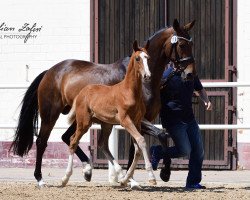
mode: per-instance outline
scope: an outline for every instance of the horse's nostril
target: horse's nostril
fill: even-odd
[[[150,80],[150,76],[146,75],[144,75],[144,80]]]

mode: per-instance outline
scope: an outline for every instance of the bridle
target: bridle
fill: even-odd
[[[188,65],[194,63],[195,61],[193,56],[186,57],[182,58],[180,58],[178,53],[177,50],[177,44],[180,39],[189,42],[189,43],[192,42],[192,38],[188,39],[184,37],[178,36],[175,31],[171,39],[171,45],[170,54],[169,56],[171,63],[172,61],[179,72],[184,72],[184,71]],[[172,59],[171,60],[173,51],[175,52],[175,59]]]

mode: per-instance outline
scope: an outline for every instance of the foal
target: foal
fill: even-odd
[[[110,130],[108,135],[104,135],[102,134],[98,142],[99,147],[101,147],[105,155],[112,164],[117,174],[121,178],[120,183],[125,186],[133,174],[142,150],[145,162],[145,167],[149,175],[149,182],[152,184],[156,184],[155,176],[154,176],[147,152],[145,138],[140,134],[141,128],[141,121],[144,116],[146,109],[143,99],[142,84],[142,78],[146,79],[146,80],[150,78],[151,74],[148,67],[147,58],[148,60],[147,50],[149,43],[149,41],[145,48],[139,48],[137,41],[134,41],[133,46],[134,51],[131,57],[125,77],[123,81],[113,86],[99,85],[89,85],[83,88],[74,100],[74,102],[70,114],[70,120],[72,123],[75,119],[77,123],[76,132],[72,135],[69,150],[70,150],[69,161],[65,176],[62,179],[62,186],[66,185],[72,173],[73,156],[82,135],[86,133],[93,122],[101,123],[102,128]],[[126,175],[123,176],[121,167],[111,154],[107,146],[108,140],[113,124],[121,124],[131,135],[134,142],[135,150],[134,159]]]

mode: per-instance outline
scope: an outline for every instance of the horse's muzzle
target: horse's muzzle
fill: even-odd
[[[149,76],[145,74],[143,77],[144,80],[146,81],[150,81],[151,80],[151,76]]]

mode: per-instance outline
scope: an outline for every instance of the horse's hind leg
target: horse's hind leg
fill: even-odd
[[[92,173],[91,161],[87,156],[78,145],[75,152],[75,153],[81,161],[83,166],[83,175],[85,180],[87,181],[91,181]],[[74,122],[67,130],[62,136],[62,140],[69,146],[70,144],[70,137],[75,133],[76,129],[76,122]]]
[[[62,179],[62,186],[64,186],[68,183],[69,179],[73,172],[73,160],[74,154],[78,146],[79,142],[79,141],[81,138],[88,130],[91,125],[90,116],[87,114],[83,112],[77,116],[78,120],[77,121],[77,127],[76,132],[72,135],[69,147],[70,154],[69,156],[68,165],[67,167],[65,176]],[[90,171],[91,169],[90,173],[92,176],[92,167],[93,166],[89,165]],[[84,119],[83,117],[84,115]]]
[[[47,142],[49,138],[51,131],[52,130],[59,115],[59,113],[57,117],[55,116],[53,120],[49,121],[45,120],[47,121],[42,120],[39,135],[36,141],[37,150],[36,155],[36,164],[35,168],[34,175],[38,183],[39,188],[40,187],[42,187],[46,184],[45,183],[42,178],[42,174],[41,169],[43,155],[47,146]]]
[[[109,171],[109,182],[112,183],[117,183],[119,178],[120,179],[123,178],[122,168],[115,159],[111,153],[109,149],[108,142],[110,134],[112,130],[113,125],[105,123],[102,123],[101,126],[101,133],[98,140],[98,147],[102,149],[103,153],[113,166],[113,169]],[[114,172],[113,170],[114,168]]]

